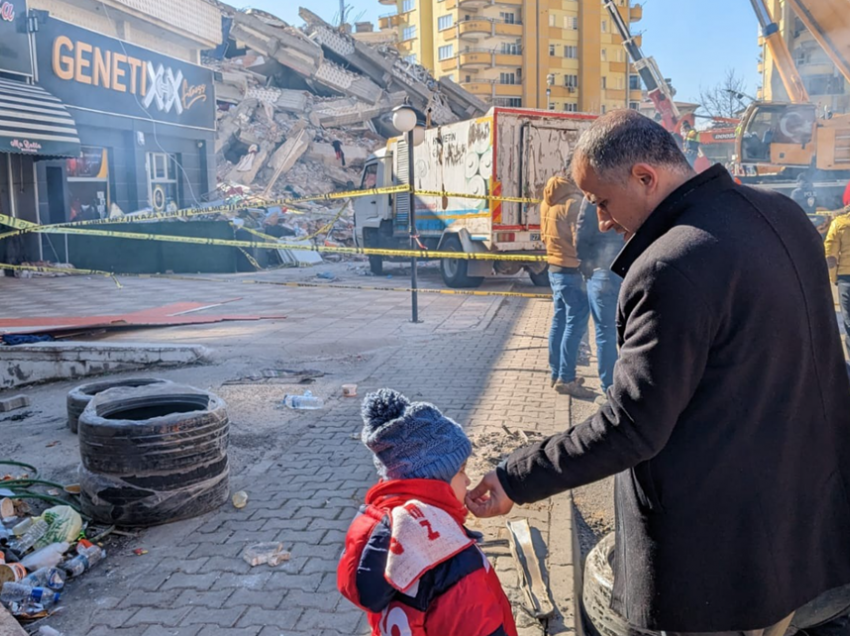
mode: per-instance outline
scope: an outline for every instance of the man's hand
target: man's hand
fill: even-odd
[[[486,518],[506,515],[512,510],[514,503],[506,494],[495,471],[490,471],[475,488],[467,493],[465,500],[466,505],[473,515],[480,518]]]

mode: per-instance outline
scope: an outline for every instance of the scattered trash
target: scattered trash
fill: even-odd
[[[21,581],[28,575],[25,567],[19,563],[9,563],[7,564],[0,564],[0,583],[12,581],[12,582]]]
[[[43,567],[36,570],[27,576],[23,578],[22,582],[35,587],[40,587],[59,592],[63,589],[65,582],[65,574],[56,567]]]
[[[0,502],[0,519],[2,519],[4,523],[8,523],[6,520],[16,516],[15,514],[13,501],[8,497],[4,497]]]
[[[343,384],[342,387],[344,397],[357,397],[357,384]]]
[[[268,564],[273,567],[277,566],[281,563],[289,560],[291,556],[289,552],[283,550],[283,544],[279,542],[267,542],[253,545],[245,548],[242,554],[243,560],[253,567],[264,564]]]
[[[44,625],[39,628],[38,636],[64,636],[62,633],[51,627]]]
[[[62,568],[67,573],[70,578],[74,578],[78,577],[98,563],[106,557],[106,552],[97,546],[89,544],[87,547],[79,548],[84,542],[80,542],[77,549],[78,555],[62,564]]]
[[[49,448],[50,448],[55,446],[59,444],[59,441],[57,440],[50,442],[44,447]]]
[[[137,556],[142,556],[148,554],[149,552],[148,550],[141,548],[137,548],[133,550],[133,554]]]
[[[232,503],[235,508],[240,509],[244,508],[247,504],[248,500],[248,494],[244,491],[239,491],[234,493],[232,497]]]
[[[21,613],[28,613],[29,605],[36,605],[41,607],[34,609],[42,609],[46,610],[58,603],[60,595],[52,590],[38,587],[34,587],[21,582],[5,582],[0,593],[0,601],[10,606],[17,606]]]
[[[333,273],[329,272],[322,272],[316,275],[316,277],[323,280],[333,281],[337,280],[337,278]]]
[[[298,410],[317,410],[323,408],[323,400],[312,395],[311,391],[306,391],[302,396],[292,395],[286,395],[283,402],[288,408]]]
[[[73,542],[79,535],[82,525],[81,515],[68,505],[63,506],[55,506],[45,511],[40,517],[48,523],[48,528],[43,536],[33,546],[37,549],[52,543],[61,542]]]
[[[27,552],[46,534],[49,528],[49,524],[44,518],[39,518],[27,526],[25,531],[22,535],[18,535],[20,538],[13,542],[10,547],[20,554]],[[20,524],[12,530],[17,534],[17,530]]]
[[[265,369],[259,372],[250,374],[234,380],[230,380],[224,384],[228,385],[254,383],[266,381],[273,383],[278,380],[282,383],[289,384],[295,383],[300,384],[313,384],[317,378],[325,377],[326,373],[316,370]]]

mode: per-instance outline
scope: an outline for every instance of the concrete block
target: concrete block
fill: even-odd
[[[18,395],[6,399],[0,400],[0,413],[3,413],[23,408],[30,406],[31,402],[29,398],[23,395]]]
[[[16,619],[12,616],[4,606],[0,606],[0,636],[28,636],[27,632],[23,629]]]
[[[204,346],[143,343],[81,343],[46,342],[34,344],[0,348],[0,390],[47,382],[73,379],[140,369],[181,366],[207,362],[213,353]]]

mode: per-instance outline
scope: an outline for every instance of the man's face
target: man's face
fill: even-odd
[[[605,232],[613,230],[623,235],[627,241],[636,233],[663,198],[659,197],[658,176],[654,169],[645,164],[637,164],[625,178],[602,180],[586,162],[579,160],[573,169],[573,178],[590,202],[596,204],[600,231]]]

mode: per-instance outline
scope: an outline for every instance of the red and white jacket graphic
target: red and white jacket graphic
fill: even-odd
[[[345,550],[338,567],[338,588],[345,597],[367,612],[373,636],[518,636],[510,606],[494,570],[463,525],[467,510],[455,497],[449,483],[433,480],[396,480],[379,483],[368,492],[365,505],[352,523],[346,537]]]

